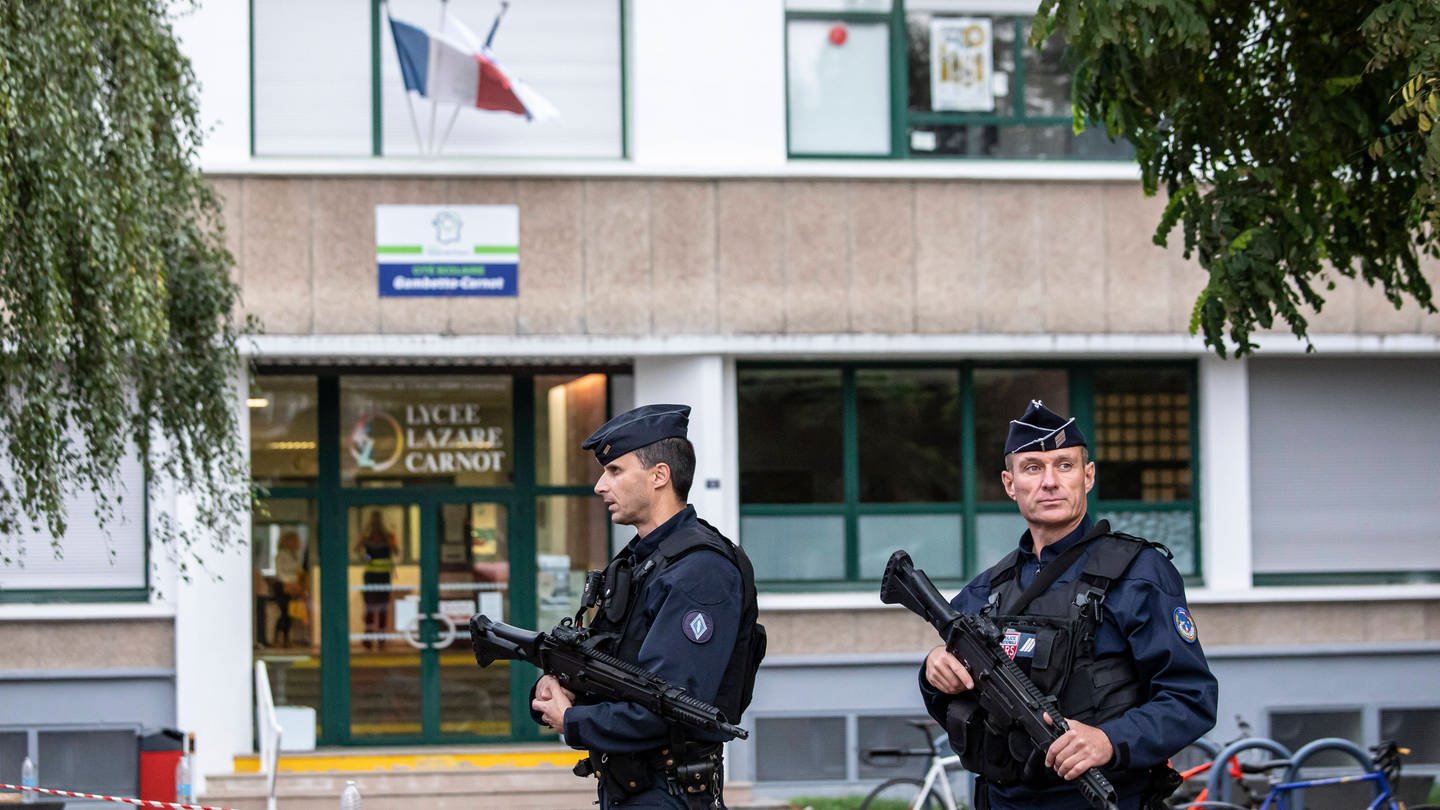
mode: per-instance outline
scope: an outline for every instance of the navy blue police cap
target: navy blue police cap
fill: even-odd
[[[1067,419],[1051,411],[1039,400],[1032,400],[1025,412],[1018,420],[1011,420],[1005,446],[1005,456],[1022,451],[1048,451],[1071,447],[1088,445],[1085,438],[1072,417]]]
[[[600,463],[604,465],[632,451],[668,438],[683,438],[687,437],[688,417],[691,409],[688,405],[670,404],[653,404],[639,407],[613,417],[588,437],[581,445],[582,450],[592,450]]]

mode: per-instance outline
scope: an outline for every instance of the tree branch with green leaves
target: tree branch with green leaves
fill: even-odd
[[[229,273],[234,261],[224,246],[219,200],[198,170],[199,119],[195,79],[169,25],[173,4],[159,0],[0,0],[0,397],[0,463],[11,471],[0,480],[0,560],[24,560],[23,535],[48,532],[57,556],[72,521],[92,521],[108,532],[124,499],[145,497],[145,492],[122,492],[116,475],[126,454],[138,454],[151,490],[167,487],[195,499],[196,517],[183,526],[165,512],[155,516],[151,526],[179,557],[182,572],[243,540],[242,516],[251,502],[244,448],[240,447],[235,385],[241,368],[237,345],[243,330],[233,319],[238,290]],[[93,515],[66,515],[67,494],[92,492],[98,505]]]
[[[1410,139],[1394,138],[1400,125],[1429,119],[1395,117],[1410,104],[1401,91],[1415,75],[1440,77],[1440,7],[1431,0],[1255,0],[1042,0],[1032,31],[1032,44],[1058,33],[1065,39],[1074,73],[1073,98],[1076,129],[1092,124],[1133,143],[1146,195],[1164,188],[1169,201],[1153,239],[1163,247],[1178,227],[1186,251],[1209,276],[1191,315],[1190,329],[1222,356],[1255,351],[1254,333],[1283,323],[1309,347],[1307,311],[1319,312],[1339,279],[1357,279],[1378,288],[1396,308],[1408,300],[1430,313],[1437,311],[1420,261],[1440,255],[1436,229],[1440,144],[1431,128]]]

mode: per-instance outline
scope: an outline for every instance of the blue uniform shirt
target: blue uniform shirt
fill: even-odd
[[[1162,552],[1148,547],[1139,553],[1124,577],[1111,585],[1105,599],[1103,620],[1096,634],[1095,651],[1097,656],[1127,652],[1134,661],[1139,682],[1149,685],[1147,701],[1098,726],[1109,738],[1115,751],[1111,767],[1141,769],[1164,763],[1171,755],[1212,729],[1215,719],[1219,685],[1210,671],[1186,604],[1182,577]],[[1022,590],[1032,584],[1042,567],[1074,545],[1093,528],[1088,514],[1077,528],[1060,541],[1044,548],[1037,559],[1029,530],[1021,537],[1017,580]],[[1065,801],[1079,793],[1065,787],[1039,792],[1015,786],[991,789],[998,800],[1019,806],[1062,806],[1045,800]],[[950,603],[959,612],[976,613],[989,602],[991,570],[987,570],[974,579]],[[922,697],[931,714],[943,722],[950,697],[934,689],[925,679],[923,666],[920,675]],[[1090,552],[1084,552],[1048,589],[1062,589],[1082,571]]]
[[[637,607],[640,623],[648,627],[636,663],[700,700],[713,704],[735,643],[742,612],[742,579],[736,566],[717,552],[702,549],[686,555],[643,583]],[[627,701],[573,706],[565,712],[564,740],[574,748],[620,753],[649,750],[671,742],[666,722],[650,711]],[[693,507],[688,506],[643,538],[636,537],[621,554],[633,554],[635,571],[657,550],[662,541],[680,531],[711,531],[699,524]]]

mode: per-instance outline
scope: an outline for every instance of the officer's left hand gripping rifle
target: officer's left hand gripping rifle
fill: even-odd
[[[928,621],[939,631],[948,652],[965,665],[975,682],[975,692],[995,731],[1003,733],[1010,724],[1018,725],[1042,753],[1070,727],[1060,714],[1054,698],[1043,695],[1000,646],[1001,633],[992,621],[981,615],[959,613],[946,602],[923,571],[915,569],[908,553],[900,549],[891,556],[882,578],[880,600],[887,604],[900,604]],[[1080,792],[1091,805],[1102,810],[1118,810],[1116,792],[1107,778],[1096,768],[1090,768],[1078,779]]]
[[[588,631],[575,625],[567,617],[549,633],[530,631],[492,620],[482,614],[474,614],[469,623],[472,646],[478,665],[485,667],[497,660],[521,660],[533,664],[546,674],[553,676],[568,690],[604,701],[627,701],[647,709],[668,722],[690,729],[722,734],[729,738],[748,738],[748,731],[727,721],[721,710],[668,683],[659,675],[587,645]]]

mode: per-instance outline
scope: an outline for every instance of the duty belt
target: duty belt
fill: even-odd
[[[572,771],[577,776],[616,780],[618,785],[633,793],[649,788],[640,781],[642,771],[651,774],[664,774],[674,790],[695,794],[712,792],[712,788],[721,774],[722,747],[718,743],[695,748],[685,752],[683,756],[675,756],[674,746],[627,754],[593,753],[577,762]]]

